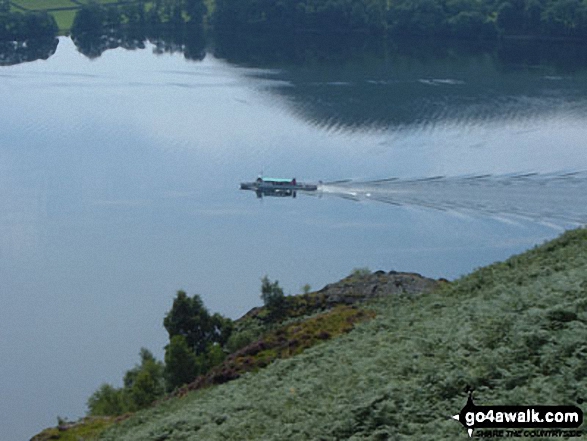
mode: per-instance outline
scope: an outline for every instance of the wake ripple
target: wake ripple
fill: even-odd
[[[373,201],[402,206],[410,206],[475,215],[490,216],[497,219],[522,218],[537,221],[554,221],[582,225],[587,223],[587,171],[543,174],[533,173],[499,175],[437,176],[414,179],[391,178],[367,181],[348,180],[326,183],[322,187],[322,194],[358,201]]]

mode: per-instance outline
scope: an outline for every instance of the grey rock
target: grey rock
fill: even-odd
[[[425,292],[429,292],[437,288],[443,281],[425,277],[415,273],[407,273],[392,271],[388,273],[382,271],[378,271],[367,275],[356,276],[352,275],[347,277],[336,283],[327,285],[323,289],[318,292],[326,297],[326,304],[351,304],[357,302],[371,299],[377,297],[404,294],[415,296]]]

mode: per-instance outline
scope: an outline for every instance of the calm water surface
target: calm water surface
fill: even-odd
[[[582,66],[503,58],[492,52],[423,56],[382,51],[326,60],[263,60],[219,52],[199,62],[187,61],[179,54],[154,56],[149,48],[138,51],[111,50],[92,61],[77,52],[71,40],[62,37],[55,55],[42,61],[0,68],[0,358],[0,424],[3,440],[25,439],[44,427],[55,424],[57,416],[75,418],[84,414],[86,398],[105,381],[119,386],[123,373],[137,362],[141,345],[161,357],[167,336],[161,322],[178,288],[201,294],[209,310],[236,318],[259,303],[260,278],[267,273],[293,295],[306,283],[317,289],[348,274],[355,267],[419,272],[427,276],[453,278],[536,245],[585,220],[584,212],[573,211],[574,221],[489,215],[482,210],[451,210],[407,204],[396,206],[366,199],[356,202],[326,194],[321,197],[263,198],[237,190],[239,181],[254,179],[258,173],[316,181],[386,179],[480,174],[553,173],[587,170],[587,70]],[[559,212],[583,202],[571,200],[556,205]],[[535,208],[536,190],[530,190]]]

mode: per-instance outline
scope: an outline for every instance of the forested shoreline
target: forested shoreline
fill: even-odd
[[[224,47],[240,46],[243,38],[250,42],[279,41],[298,46],[298,40],[320,39],[354,38],[396,42],[406,38],[456,40],[478,45],[482,42],[491,44],[506,39],[581,42],[587,40],[587,0],[496,0],[485,2],[470,0],[267,0],[156,0],[149,2],[143,0],[105,4],[93,0],[77,9],[70,29],[60,29],[52,13],[43,10],[17,11],[9,0],[0,0],[0,65],[8,65],[50,57],[57,48],[57,36],[64,33],[71,36],[79,51],[90,58],[97,58],[106,50],[119,47],[130,49],[144,48],[147,41],[155,45],[155,52],[183,52],[188,59],[202,60],[211,40],[221,53]]]
[[[0,0],[0,41],[22,41],[51,39],[56,37],[58,33],[58,28],[55,19],[51,15],[44,11],[28,12],[25,13],[11,10],[11,6],[9,0]]]
[[[53,16],[44,11],[24,13],[12,10],[8,0],[0,0],[0,65],[10,65],[40,59],[46,59],[54,53],[57,47],[58,26]]]
[[[506,37],[543,39],[548,40],[582,40],[587,38],[587,0],[498,0],[483,2],[472,0],[334,0],[216,0],[210,4],[199,0],[157,0],[152,3],[142,2],[119,5],[90,4],[79,10],[78,15],[86,13],[90,9],[100,8],[108,19],[107,25],[148,25],[167,23],[175,27],[187,23],[200,25],[212,33],[226,33],[236,35],[245,33],[268,32],[283,35],[294,33],[334,34],[339,33],[364,33],[383,37],[429,37],[454,38],[468,40],[494,40]]]
[[[61,32],[94,32],[99,28],[111,30],[123,27],[143,30],[166,24],[175,29],[186,24],[197,25],[209,32],[238,34],[264,31],[281,35],[300,32],[325,34],[340,33],[367,33],[379,36],[441,37],[474,40],[493,40],[504,37],[583,40],[587,38],[587,0],[495,0],[483,2],[472,0],[340,0],[214,0],[208,3],[201,0],[157,0],[150,2],[141,0],[134,2],[109,3],[91,2],[79,6],[72,29]],[[18,41],[53,38],[59,31],[54,17],[46,11],[38,10],[19,12],[9,0],[0,0],[0,41]],[[148,36],[148,32],[143,32],[141,36]]]
[[[217,0],[212,20],[215,30],[226,32],[260,30],[298,31],[303,30],[317,32],[365,32],[393,36],[442,37],[470,39],[494,39],[505,36],[520,36],[551,39],[556,38],[587,39],[587,2],[583,0],[498,0],[483,2],[471,0],[394,0],[390,2],[383,0],[281,0],[277,2],[266,0]]]
[[[202,1],[193,0],[188,3],[175,1],[157,1],[147,7],[145,3],[141,2],[119,5],[101,5],[97,3],[91,3],[81,8],[76,14],[70,34],[79,51],[90,58],[98,57],[107,49],[119,47],[130,49],[144,48],[147,40],[155,45],[155,51],[159,53],[170,52],[183,52],[188,59],[200,60],[204,58],[206,42],[204,20],[207,10]]]

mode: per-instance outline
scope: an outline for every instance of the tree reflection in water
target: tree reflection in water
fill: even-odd
[[[4,41],[0,42],[0,66],[8,66],[41,59],[45,60],[54,54],[58,45],[58,39],[54,37],[45,39],[38,39],[23,41]]]
[[[203,25],[203,10],[192,11],[187,13],[182,10],[165,8],[161,5],[154,6],[148,12],[143,4],[138,3],[121,6],[107,6],[96,4],[92,4],[82,7],[76,15],[71,31],[71,37],[80,52],[90,58],[97,58],[106,50],[115,48],[136,49],[143,49],[147,41],[153,44],[155,54],[182,52],[187,59],[201,60],[205,57],[206,41]]]

